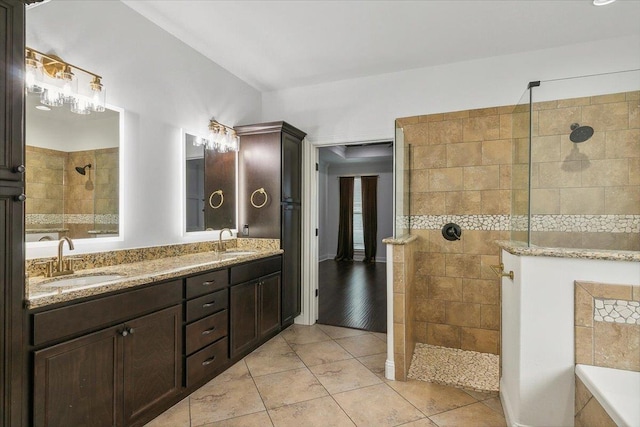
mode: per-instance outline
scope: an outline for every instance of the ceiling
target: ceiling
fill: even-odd
[[[590,0],[481,0],[369,1],[207,1],[177,0],[121,0],[127,5],[252,86],[261,91],[271,91],[489,57],[631,35],[640,35],[640,0],[620,0],[608,6],[595,7]]]
[[[382,163],[393,164],[393,142],[382,142],[376,143],[349,145],[322,147],[319,150],[319,160],[320,164],[339,165],[373,163],[377,164]]]

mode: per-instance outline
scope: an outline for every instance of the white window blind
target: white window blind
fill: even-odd
[[[354,250],[364,250],[363,222],[362,215],[362,202],[361,179],[355,176],[354,181],[353,208],[353,230]]]

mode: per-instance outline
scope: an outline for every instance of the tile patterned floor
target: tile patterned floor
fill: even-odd
[[[148,424],[148,427],[206,427],[221,426],[232,427],[373,426],[410,426],[419,427],[478,426],[506,426],[498,395],[462,390],[447,386],[419,381],[397,382],[384,379],[384,366],[386,355],[385,334],[322,325],[306,326],[294,325],[281,333]]]

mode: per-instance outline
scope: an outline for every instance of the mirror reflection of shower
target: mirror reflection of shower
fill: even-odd
[[[81,175],[85,176],[87,173],[87,169],[91,169],[92,167],[93,166],[89,163],[82,167],[75,167],[76,172],[77,172]],[[85,189],[89,191],[93,190],[94,189],[94,185],[90,175],[89,175],[85,184]]]
[[[571,132],[569,136],[570,141],[573,142],[573,146],[570,152],[564,160],[561,168],[566,171],[571,172],[576,172],[585,170],[590,167],[590,160],[585,153],[580,152],[578,144],[588,141],[593,136],[594,132],[593,127],[584,125],[581,126],[579,123],[574,123],[570,125]]]

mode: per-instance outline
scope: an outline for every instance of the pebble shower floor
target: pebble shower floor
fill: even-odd
[[[408,376],[412,379],[438,383],[483,392],[490,391],[495,392],[499,391],[499,355],[449,348],[417,343],[414,352]]]

